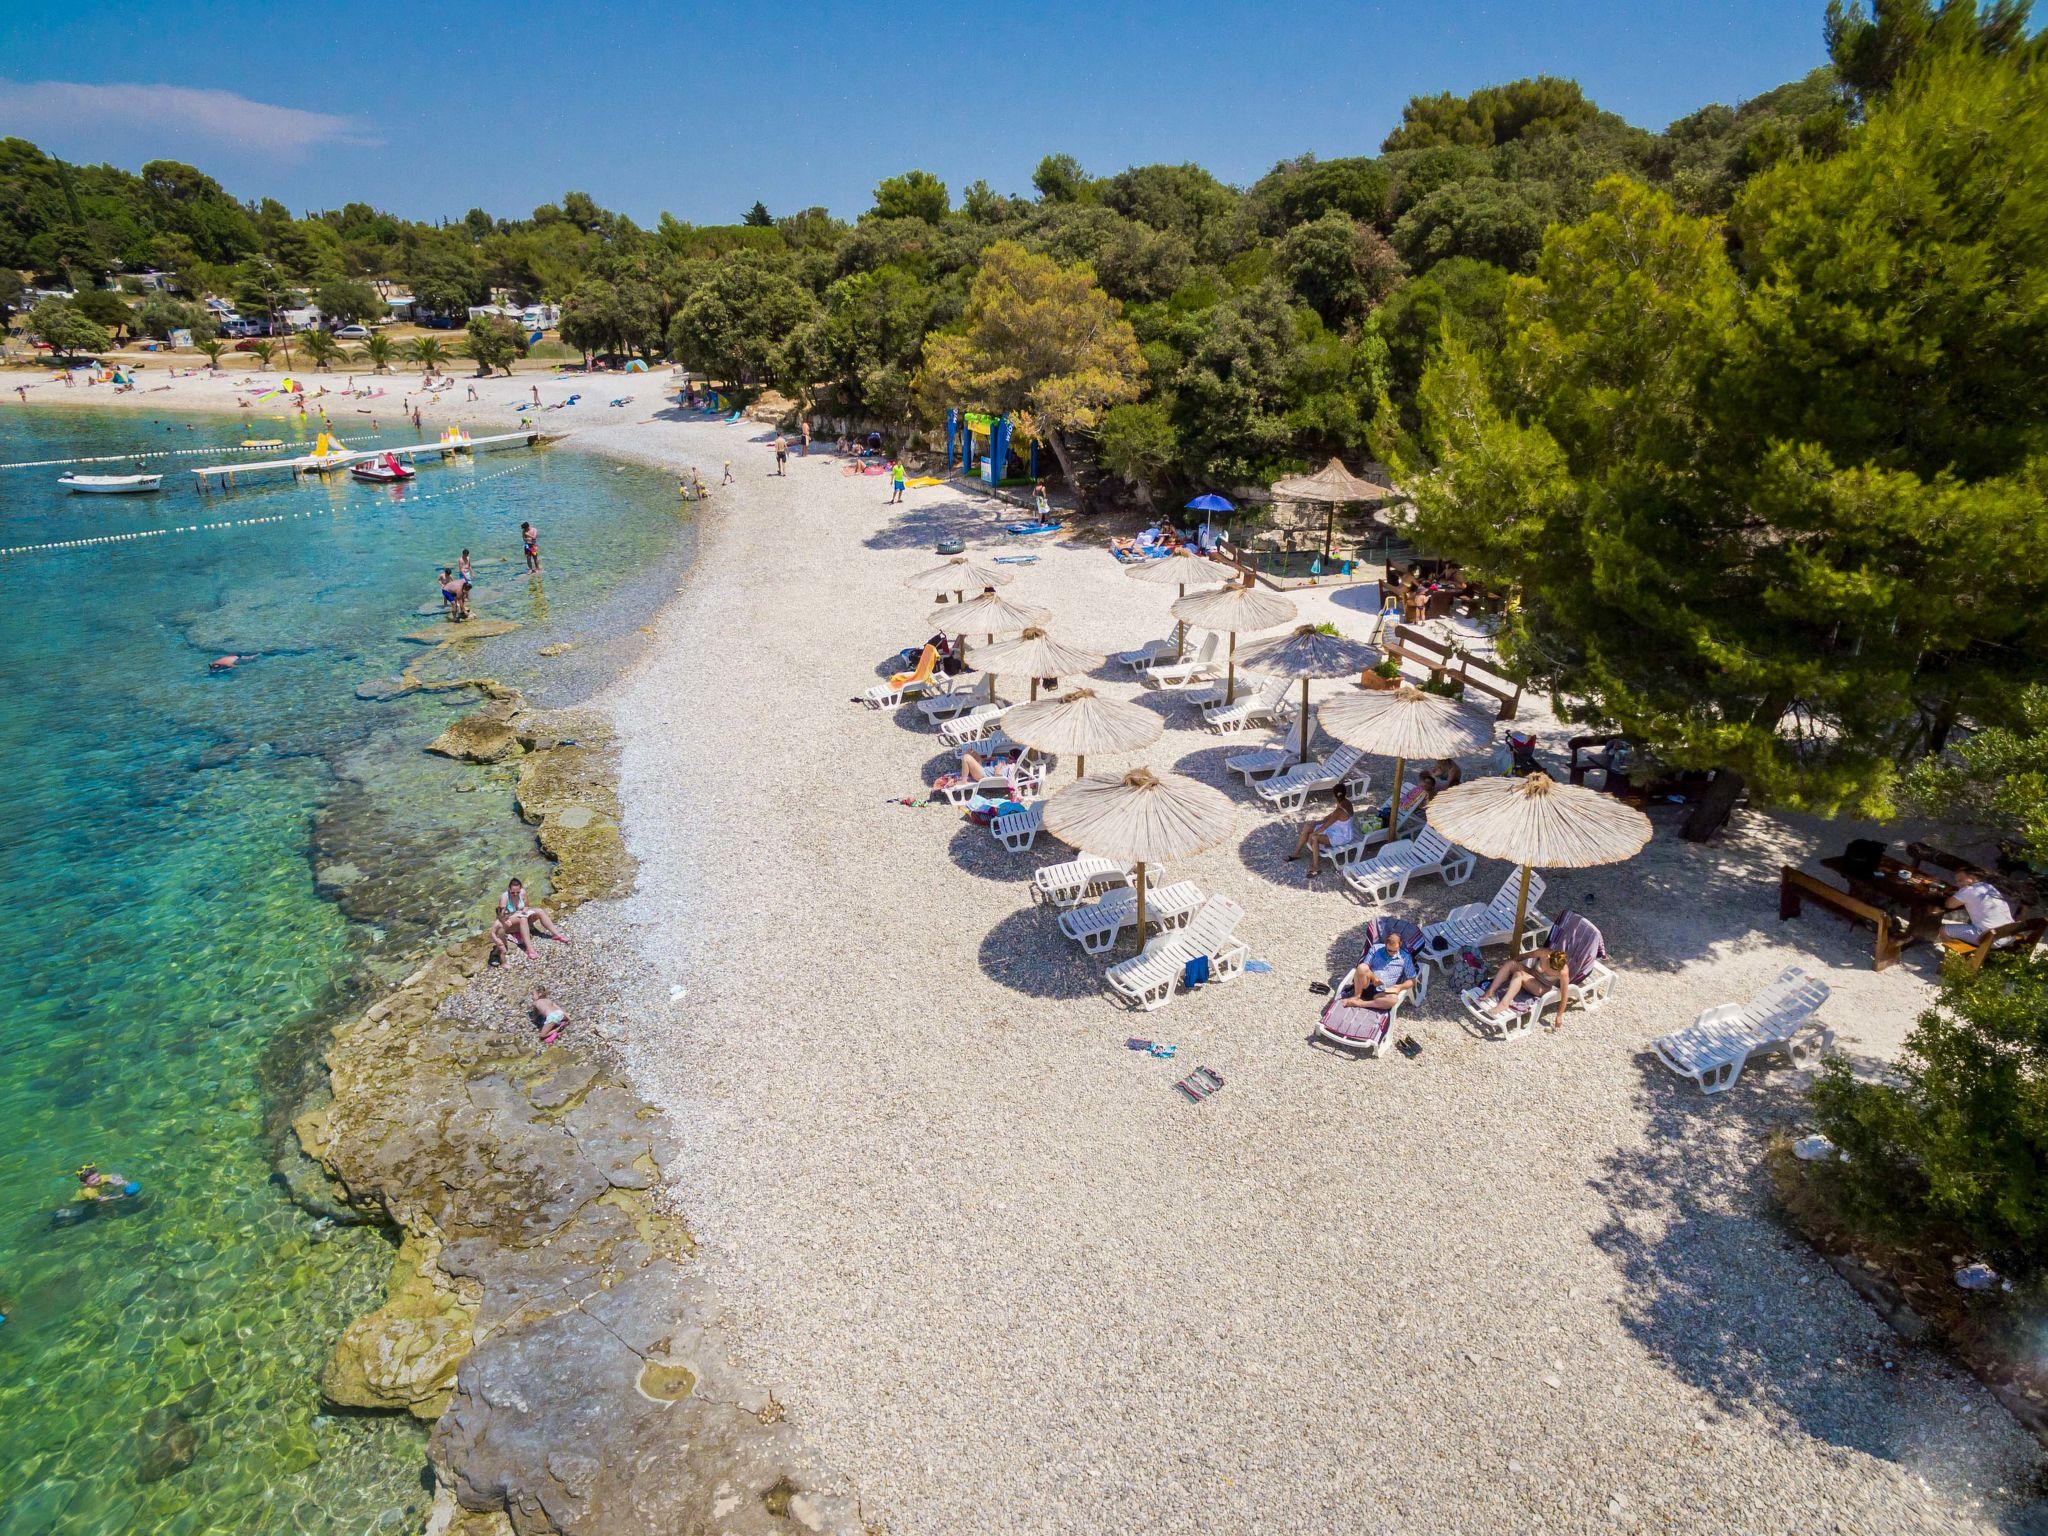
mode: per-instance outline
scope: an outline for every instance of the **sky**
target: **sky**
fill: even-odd
[[[360,0],[346,7],[149,0],[0,0],[0,136],[23,136],[68,160],[137,167],[153,157],[189,161],[244,198],[274,196],[298,213],[364,200],[405,216],[520,215],[574,187],[648,225],[664,210],[695,223],[735,222],[758,198],[777,214],[819,204],[846,218],[867,208],[876,181],[914,167],[933,171],[958,192],[979,177],[999,192],[1024,192],[1042,155],[1069,152],[1096,175],[1143,163],[1193,161],[1242,186],[1285,157],[1374,154],[1408,97],[1545,73],[1575,77],[1600,106],[1655,129],[1713,100],[1735,104],[1824,63],[1820,0],[1555,0],[1276,4],[1102,0],[1091,3],[822,3],[768,6],[699,1],[466,5]]]

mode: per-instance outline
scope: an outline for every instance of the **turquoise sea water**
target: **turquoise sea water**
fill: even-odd
[[[514,449],[425,470],[406,490],[307,481],[201,500],[176,458],[156,499],[65,496],[52,469],[0,469],[0,546],[307,512],[317,516],[0,559],[0,850],[0,1028],[0,1534],[359,1533],[416,1529],[427,1501],[421,1429],[398,1419],[322,1413],[316,1377],[334,1335],[379,1297],[392,1252],[384,1234],[309,1217],[273,1179],[270,1152],[287,1096],[331,1022],[430,942],[475,926],[504,873],[545,874],[511,808],[509,774],[430,758],[420,750],[472,695],[365,700],[355,691],[425,653],[403,635],[439,624],[434,572],[467,545],[478,563],[480,614],[519,621],[518,634],[426,662],[426,675],[489,674],[537,688],[575,665],[534,656],[550,640],[639,622],[688,539],[667,480],[582,455]],[[118,418],[0,409],[0,461],[238,442],[247,420]],[[145,1184],[133,1208],[56,1229],[49,1220],[88,1158]],[[518,556],[521,519],[540,527],[545,577],[530,583]],[[209,676],[207,661],[227,651],[252,656],[229,675]],[[258,422],[259,435],[299,435],[288,423]]]

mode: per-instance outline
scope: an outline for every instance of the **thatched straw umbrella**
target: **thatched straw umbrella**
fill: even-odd
[[[1490,777],[1459,785],[1435,797],[1428,810],[1428,821],[1448,840],[1477,854],[1513,862],[1521,867],[1520,888],[1509,953],[1518,954],[1532,868],[1584,868],[1631,859],[1648,842],[1653,828],[1645,815],[1609,794],[1559,783],[1542,773],[1520,778]]]
[[[1051,617],[1050,610],[1027,604],[1013,603],[996,593],[986,592],[965,602],[933,609],[926,622],[963,636],[962,659],[965,659],[964,636],[970,633],[981,632],[990,643],[997,634],[1014,634],[1028,628],[1045,624]]]
[[[1301,625],[1289,633],[1261,638],[1248,644],[1241,656],[1249,669],[1271,677],[1298,677],[1301,683],[1300,738],[1300,759],[1308,759],[1309,721],[1309,682],[1345,677],[1377,664],[1379,653],[1366,644],[1341,635],[1327,633],[1312,625]]]
[[[994,682],[997,676],[1028,676],[1031,680],[1031,699],[1035,701],[1040,678],[1085,673],[1103,664],[1107,657],[1101,654],[1086,652],[1054,640],[1041,627],[1025,628],[1017,638],[986,647],[976,658],[976,665],[988,675],[990,698],[994,697]]]
[[[1196,552],[1183,547],[1166,556],[1147,560],[1127,568],[1127,575],[1130,579],[1153,584],[1175,583],[1178,587],[1177,597],[1185,598],[1189,583],[1206,584],[1236,579],[1230,569]],[[1183,655],[1186,625],[1182,620],[1176,634],[1176,661]]]
[[[905,586],[927,597],[936,598],[950,593],[958,600],[969,590],[980,591],[985,588],[1006,585],[1013,579],[1012,573],[996,565],[983,563],[964,556],[954,556],[938,566],[919,573],[905,581]]]
[[[1141,750],[1161,737],[1165,723],[1156,713],[1129,702],[1099,697],[1091,688],[1075,688],[1056,697],[1015,706],[1004,713],[1003,730],[1014,740],[1039,751],[1076,756],[1077,778],[1084,774],[1087,754],[1127,754]]]
[[[1201,592],[1178,599],[1172,606],[1173,614],[1193,627],[1230,634],[1230,645],[1225,702],[1233,701],[1237,634],[1271,629],[1293,621],[1298,611],[1293,601],[1263,591],[1249,582],[1210,592]]]
[[[1312,474],[1288,477],[1276,482],[1270,490],[1275,499],[1326,503],[1329,507],[1323,559],[1330,559],[1336,506],[1341,503],[1382,500],[1395,494],[1391,488],[1378,485],[1353,474],[1344,467],[1338,458],[1332,457],[1323,469]]]
[[[1118,775],[1081,777],[1045,801],[1045,830],[1082,852],[1133,864],[1137,896],[1137,937],[1140,948],[1144,944],[1146,865],[1190,857],[1227,841],[1234,827],[1234,804],[1223,792],[1185,776],[1138,767]]]
[[[1324,702],[1321,711],[1322,727],[1337,741],[1395,760],[1390,827],[1397,822],[1406,761],[1412,758],[1454,758],[1479,749],[1491,741],[1495,726],[1479,712],[1456,699],[1425,692],[1405,682],[1393,690],[1349,692]]]

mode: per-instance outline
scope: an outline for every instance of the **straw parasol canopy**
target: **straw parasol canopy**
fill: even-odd
[[[1395,495],[1394,489],[1375,484],[1351,473],[1333,456],[1323,469],[1312,474],[1284,478],[1272,486],[1271,493],[1277,499],[1328,503],[1330,508],[1324,548],[1324,558],[1329,559],[1333,540],[1335,507],[1341,503],[1381,500]]]
[[[1384,499],[1394,494],[1392,488],[1381,486],[1351,473],[1335,456],[1322,469],[1313,474],[1288,477],[1275,483],[1270,490],[1276,499],[1339,503]]]
[[[1249,669],[1273,677],[1299,677],[1301,684],[1300,757],[1307,761],[1309,730],[1308,689],[1310,680],[1346,677],[1376,664],[1380,655],[1373,647],[1341,635],[1327,633],[1312,625],[1302,625],[1287,633],[1265,637],[1249,643],[1241,654]]]
[[[1399,809],[1406,760],[1455,758],[1488,745],[1495,728],[1482,714],[1458,700],[1426,692],[1406,682],[1392,690],[1348,692],[1325,702],[1321,709],[1322,726],[1334,739],[1377,755],[1394,757],[1396,763],[1391,804]]]
[[[1237,634],[1275,628],[1294,620],[1298,611],[1293,601],[1262,591],[1250,583],[1181,597],[1172,606],[1172,614],[1192,627],[1228,633],[1231,638],[1225,702],[1233,700]]]
[[[950,593],[957,598],[969,590],[979,591],[986,587],[1007,585],[1012,579],[1012,573],[998,566],[981,562],[963,555],[950,558],[940,565],[917,574],[905,582],[905,586],[927,597],[935,598]]]
[[[1166,556],[1147,560],[1125,569],[1130,579],[1153,584],[1175,583],[1178,587],[1178,597],[1186,597],[1189,583],[1206,584],[1235,579],[1232,571],[1201,554],[1183,547]],[[1186,625],[1183,620],[1176,635],[1176,660],[1182,655]]]
[[[1646,815],[1606,793],[1559,783],[1538,772],[1522,778],[1490,777],[1457,786],[1437,796],[1428,809],[1428,820],[1446,839],[1483,856],[1520,864],[1522,876],[1510,952],[1518,954],[1531,868],[1586,868],[1633,858],[1649,840],[1653,828]]]
[[[1120,774],[1081,777],[1045,801],[1045,830],[1080,851],[1134,864],[1137,896],[1137,935],[1140,946],[1145,942],[1145,866],[1190,857],[1225,842],[1232,834],[1235,818],[1233,802],[1220,791],[1186,776],[1137,767]]]
[[[1017,638],[986,647],[976,657],[976,665],[988,675],[990,697],[996,676],[1028,676],[1031,680],[1031,698],[1035,702],[1039,678],[1086,673],[1103,664],[1106,658],[1103,654],[1087,652],[1054,640],[1039,626],[1026,627]]]
[[[1056,697],[1016,706],[1006,712],[1002,728],[1012,739],[1040,751],[1076,756],[1078,777],[1085,774],[1085,761],[1088,754],[1127,754],[1141,750],[1161,737],[1165,723],[1156,713],[1125,701],[1100,697],[1090,688],[1075,688]]]
[[[1011,634],[1049,622],[1050,610],[1032,605],[1014,603],[995,593],[984,593],[965,602],[936,608],[928,615],[927,622],[958,634],[981,633],[991,638],[997,634]]]

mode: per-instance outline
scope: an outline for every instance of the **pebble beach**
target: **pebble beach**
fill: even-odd
[[[917,709],[870,710],[853,701],[935,626],[905,584],[951,535],[977,555],[1033,555],[1002,595],[1050,609],[1055,638],[1109,654],[1165,633],[1173,589],[1131,581],[1092,531],[1012,540],[1013,505],[947,484],[887,505],[887,484],[817,450],[776,477],[768,427],[678,414],[648,377],[541,381],[544,400],[581,389],[585,405],[541,420],[576,432],[566,446],[701,475],[713,489],[693,569],[598,704],[615,718],[635,894],[576,915],[616,971],[596,1030],[681,1148],[660,1198],[686,1220],[742,1374],[764,1384],[883,1531],[1307,1531],[2010,1532],[2038,1529],[2040,1447],[1959,1367],[1902,1341],[1772,1214],[1760,1154],[1773,1130],[1800,1130],[1801,1073],[1764,1070],[1710,1100],[1654,1063],[1648,1042],[1801,963],[1835,988],[1824,1015],[1858,1069],[1879,1071],[1934,993],[1928,957],[1872,973],[1866,937],[1819,913],[1778,921],[1777,866],[1834,851],[1861,826],[1741,812],[1715,844],[1683,843],[1670,810],[1635,861],[1553,878],[1544,910],[1577,909],[1601,926],[1620,982],[1606,1009],[1508,1043],[1477,1036],[1445,986],[1402,1017],[1421,1054],[1355,1061],[1311,1046],[1320,983],[1356,960],[1368,911],[1336,879],[1284,861],[1295,832],[1223,769],[1265,732],[1220,737],[1113,661],[1083,682],[1165,712],[1164,738],[1132,759],[1223,787],[1240,806],[1231,839],[1169,872],[1243,905],[1240,935],[1270,968],[1130,1013],[1030,893],[1031,870],[1072,855],[1052,838],[1014,855],[945,804],[912,805],[955,760]],[[447,390],[425,416],[507,430],[535,375]],[[1494,891],[1508,870],[1486,862],[1459,888],[1423,880],[1390,909],[1424,922]],[[1371,585],[1290,592],[1303,621],[1371,634]],[[233,381],[191,379],[108,404],[231,410]],[[1520,714],[1555,765],[1566,730],[1529,699]],[[1201,1064],[1227,1085],[1197,1106],[1170,1085]],[[1168,1062],[1124,1048],[1131,1035],[1173,1043]]]

